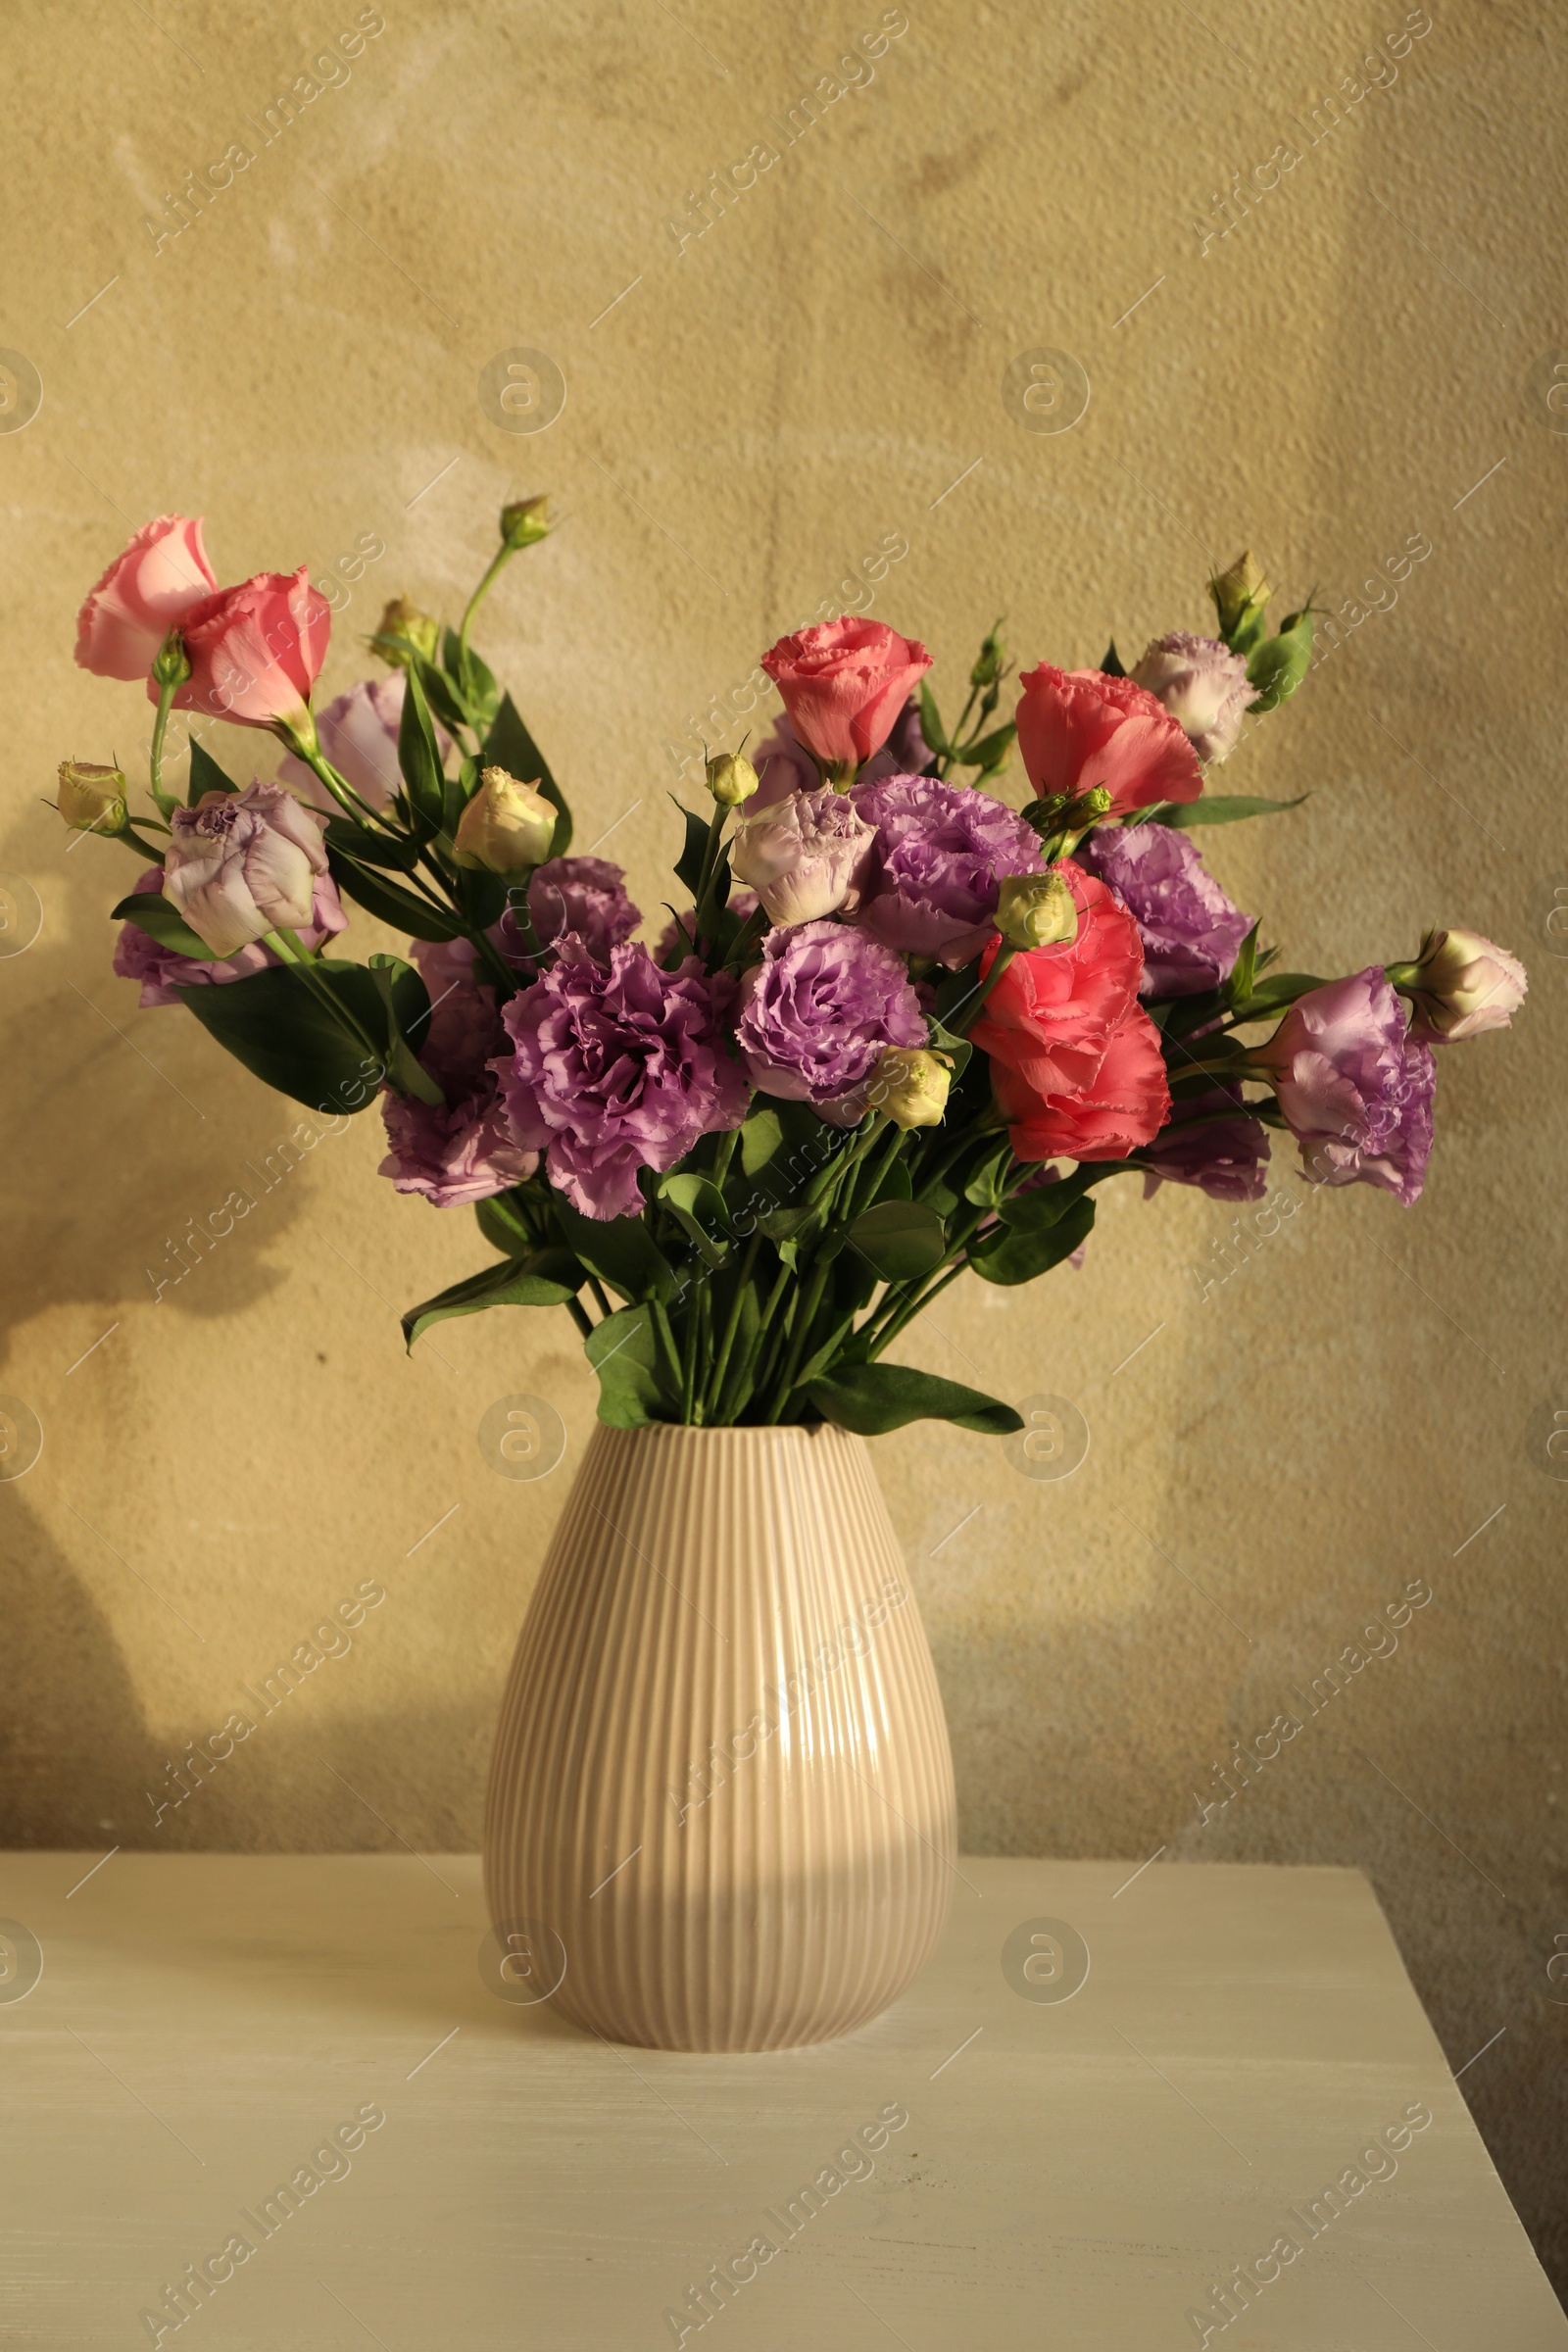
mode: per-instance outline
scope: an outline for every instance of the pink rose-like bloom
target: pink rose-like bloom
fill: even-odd
[[[1525,997],[1529,978],[1519,959],[1481,935],[1461,930],[1433,930],[1422,942],[1413,990],[1413,1034],[1431,1043],[1455,1042],[1492,1030],[1507,1028]]]
[[[193,674],[174,696],[174,707],[251,726],[270,726],[276,720],[300,721],[307,711],[310,693],[326,654],[331,613],[325,598],[309,585],[306,566],[291,575],[265,573],[206,598],[180,617],[181,630]],[[158,689],[149,678],[149,699],[158,700]]]
[[[511,1133],[490,1060],[508,1042],[491,988],[458,985],[437,1001],[434,996],[425,1037],[413,1037],[421,1064],[445,1091],[446,1103],[434,1105],[385,1090],[380,1103],[390,1149],[378,1169],[399,1192],[421,1195],[435,1206],[469,1205],[507,1190],[535,1172],[540,1154],[520,1148]]]
[[[202,518],[160,516],[143,527],[103,574],[79,610],[74,660],[96,675],[130,680],[144,677],[171,628],[219,587],[203,547]]]
[[[386,811],[401,784],[398,742],[407,677],[400,669],[383,678],[361,680],[317,714],[318,735],[326,759],[373,810]],[[339,806],[316,772],[291,753],[280,763],[277,777],[329,815],[339,813]],[[452,746],[449,736],[435,721],[437,748],[444,760]]]
[[[928,1028],[903,957],[861,932],[829,919],[771,931],[763,941],[761,961],[743,976],[736,1037],[754,1083],[761,1092],[781,1099],[808,1102],[834,1124],[857,1124],[866,1108],[863,1090],[886,1047],[924,1047]]]
[[[126,919],[122,925],[112,960],[116,975],[140,982],[139,1009],[178,1004],[177,990],[191,986],[224,984],[277,963],[278,957],[258,939],[223,960],[195,959],[165,946],[137,924]],[[314,951],[346,928],[347,921],[330,874],[315,875],[312,920],[297,929],[302,945]],[[165,877],[162,867],[147,868],[134,886],[135,892],[162,895]]]
[[[885,944],[906,954],[934,956],[956,969],[977,955],[993,936],[1001,877],[1040,872],[1043,864],[1039,835],[1015,810],[985,790],[907,773],[857,788],[853,796],[858,810],[875,829],[875,848],[865,875],[858,922]]]
[[[1111,791],[1111,819],[1160,801],[1187,802],[1200,797],[1201,780],[1197,752],[1184,731],[1153,694],[1131,680],[1093,670],[1066,672],[1043,662],[1020,679],[1021,696],[1016,714],[1019,752],[1037,796],[1076,795],[1102,784]]]
[[[751,757],[760,778],[759,790],[747,806],[750,814],[794,791],[814,791],[821,782],[820,769],[796,733],[787,716],[780,716],[769,734]],[[857,785],[867,786],[894,774],[917,774],[928,766],[933,756],[922,734],[917,698],[909,696],[881,748],[858,770]]]
[[[172,836],[165,858],[165,894],[218,958],[227,958],[270,929],[307,925],[314,919],[316,879],[328,871],[320,814],[305,808],[277,783],[254,782],[242,793],[208,792],[194,808],[175,808],[171,821]]]
[[[757,816],[742,817],[731,848],[731,866],[737,877],[753,888],[773,923],[790,927],[855,908],[876,836],[872,826],[862,821],[850,798],[827,785],[766,804]]]
[[[904,638],[885,624],[847,616],[781,638],[761,659],[761,666],[777,687],[797,738],[826,765],[858,767],[882,747],[916,682],[930,666],[930,657],[920,643]]]
[[[1134,682],[1152,692],[1188,735],[1200,759],[1217,763],[1235,747],[1247,711],[1258,691],[1248,679],[1246,660],[1218,641],[1177,631],[1152,642],[1130,674]]]
[[[1419,1197],[1432,1145],[1436,1062],[1431,1048],[1408,1035],[1401,1002],[1380,967],[1374,966],[1304,995],[1290,1008],[1270,1042],[1256,1054],[1274,1073],[1280,1107],[1298,1143],[1304,1170],[1315,1182],[1338,1186],[1362,1180],[1390,1191],[1406,1206]]]
[[[703,1134],[740,1126],[750,1098],[745,1076],[728,1053],[721,1019],[733,997],[733,983],[689,959],[671,974],[662,972],[641,944],[617,944],[603,965],[576,937],[566,937],[549,970],[506,1005],[502,1015],[514,1052],[495,1063],[514,1139],[526,1150],[545,1150],[549,1179],[583,1214],[603,1220],[638,1213],[643,1204],[637,1178],[641,1169],[670,1170]]]

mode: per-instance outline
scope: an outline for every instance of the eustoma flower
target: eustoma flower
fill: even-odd
[[[1162,1180],[1195,1186],[1213,1199],[1234,1201],[1260,1200],[1265,1192],[1264,1169],[1270,1157],[1269,1134],[1260,1121],[1245,1112],[1239,1086],[1221,1085],[1174,1104],[1169,1122],[1138,1155],[1147,1170],[1146,1198],[1152,1194]]]
[[[707,974],[694,958],[664,974],[640,944],[613,947],[606,967],[577,939],[567,936],[549,971],[503,1009],[513,1053],[496,1063],[513,1137],[525,1150],[546,1150],[550,1179],[584,1214],[603,1219],[637,1213],[643,1202],[637,1180],[641,1168],[668,1171],[706,1132],[735,1128],[745,1115],[749,1092],[744,1075],[726,1051],[721,1015],[734,984]]]
[[[812,921],[858,903],[861,884],[876,836],[846,796],[827,785],[771,802],[739,825],[731,850],[732,870],[739,880],[752,887],[774,924],[792,925]]]
[[[928,1028],[902,957],[858,931],[828,919],[770,932],[762,943],[761,961],[744,976],[736,1034],[752,1079],[760,1091],[781,1099],[808,1102],[833,1124],[856,1124],[864,1113],[863,1087],[887,1047],[925,1047]]]
[[[256,939],[223,959],[197,959],[163,945],[139,925],[127,919],[122,926],[112,961],[116,975],[140,982],[139,1007],[172,1006],[181,1002],[176,991],[184,987],[229,983],[278,962],[276,955]],[[302,947],[315,952],[347,926],[334,882],[327,873],[315,873],[310,920],[296,927]],[[164,869],[155,866],[145,870],[133,888],[137,894],[162,894],[165,881]]]
[[[145,525],[108,567],[79,610],[74,659],[79,665],[100,676],[128,680],[143,679],[168,632],[219,589],[203,547],[201,518],[163,515]]]
[[[508,1043],[492,989],[455,986],[434,1001],[425,1035],[413,1038],[422,1065],[444,1090],[447,1102],[436,1105],[388,1091],[382,1095],[382,1113],[390,1150],[378,1168],[400,1192],[421,1195],[436,1206],[468,1205],[507,1190],[535,1172],[540,1154],[516,1144],[506,1117],[491,1058]]]
[[[1401,1001],[1379,967],[1372,967],[1305,994],[1291,1007],[1273,1038],[1252,1056],[1273,1074],[1281,1110],[1298,1143],[1305,1171],[1316,1181],[1336,1187],[1361,1180],[1391,1191],[1406,1206],[1420,1195],[1432,1143],[1436,1066],[1432,1049],[1408,1034]]]
[[[1019,752],[1031,782],[1039,797],[1074,796],[1102,785],[1112,794],[1108,814],[1113,818],[1161,801],[1186,802],[1198,798],[1202,786],[1198,755],[1183,729],[1152,693],[1129,679],[1092,670],[1065,672],[1043,662],[1019,680],[1022,692],[1016,714]]]
[[[955,969],[971,959],[991,937],[1001,876],[1041,870],[1040,838],[1026,821],[1000,800],[976,788],[950,785],[921,775],[897,775],[854,792],[856,809],[875,828],[875,845],[857,920],[886,945],[907,954],[935,956]]]
[[[805,747],[787,716],[778,717],[771,732],[757,748],[754,760],[760,779],[757,804],[779,800],[790,790],[815,790],[821,781],[819,764]],[[918,701],[912,696],[906,700],[879,750],[860,765],[857,781],[861,785],[877,782],[890,775],[921,773],[931,762],[932,755],[921,730]]]
[[[1515,956],[1479,934],[1461,930],[1433,929],[1424,938],[1415,963],[1394,968],[1389,976],[1408,989],[1414,1007],[1414,1034],[1433,1043],[1459,1041],[1488,1031],[1509,1027],[1529,986],[1525,969]]]
[[[310,586],[304,566],[291,575],[261,573],[238,586],[219,591],[181,615],[178,621],[193,673],[174,695],[174,707],[247,725],[269,727],[281,721],[309,734],[309,695],[326,654],[331,612],[324,597]],[[149,698],[158,700],[158,687],[149,679]]]
[[[915,683],[931,665],[926,649],[881,623],[847,616],[782,638],[761,659],[761,666],[776,684],[796,735],[825,767],[852,772],[881,749]]]
[[[1016,1155],[1023,1160],[1065,1156],[1082,1161],[1120,1158],[1153,1139],[1169,1113],[1169,1097],[1158,1034],[1137,1002],[1143,959],[1135,922],[1105,886],[1064,860],[1058,869],[1071,884],[1080,918],[1073,941],[1014,954],[987,996],[969,1036],[991,1058],[993,1088]],[[981,978],[987,977],[1003,943],[997,939],[981,957]]]
[[[1098,826],[1078,845],[1075,860],[1109,885],[1138,923],[1146,969],[1141,994],[1163,999],[1215,989],[1229,975],[1252,920],[1237,908],[1204,866],[1200,855],[1184,832],[1153,822],[1131,827]]]
[[[165,895],[175,905],[186,923],[221,959],[278,927],[298,928],[313,921],[316,881],[328,870],[319,813],[306,808],[278,784],[254,782],[243,793],[209,792],[194,808],[174,808],[166,862]]]
[[[1177,631],[1151,643],[1130,674],[1134,682],[1150,691],[1184,729],[1201,760],[1218,763],[1234,749],[1248,710],[1259,690],[1249,681],[1246,660],[1219,641]]]
[[[406,687],[405,674],[400,669],[383,678],[361,680],[316,714],[320,751],[370,808],[387,811],[402,783],[397,747]],[[338,814],[338,805],[314,769],[291,754],[280,762],[277,776],[329,815]],[[435,739],[444,758],[450,748],[450,739],[437,723]]]

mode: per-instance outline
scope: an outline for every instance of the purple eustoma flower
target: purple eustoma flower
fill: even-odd
[[[787,716],[779,715],[771,732],[751,757],[760,776],[759,790],[747,807],[752,812],[795,791],[814,791],[822,782],[821,770],[797,735]],[[921,731],[918,699],[910,695],[882,747],[858,771],[858,783],[869,784],[894,774],[920,771],[933,757]]]
[[[727,1053],[721,1019],[733,996],[733,981],[707,974],[695,957],[664,974],[642,944],[615,945],[604,965],[576,936],[566,936],[550,970],[506,1005],[502,1015],[514,1053],[495,1062],[514,1139],[526,1150],[545,1150],[550,1180],[583,1213],[603,1220],[638,1212],[643,1204],[637,1178],[642,1167],[667,1172],[704,1134],[739,1126],[750,1099],[745,1075]]]
[[[1139,993],[1146,998],[1168,999],[1215,989],[1229,974],[1252,923],[1211,876],[1187,833],[1154,821],[1130,827],[1099,826],[1086,836],[1074,853],[1076,861],[1109,885],[1137,922],[1144,949],[1145,974]]]
[[[857,788],[852,797],[859,814],[878,834],[862,883],[858,923],[889,947],[906,954],[935,956],[954,969],[972,959],[993,935],[1000,879],[1005,875],[1040,872],[1043,866],[1040,838],[1010,807],[979,788],[955,786],[922,775],[899,774]]]
[[[735,1034],[755,1085],[775,1098],[808,1102],[834,1124],[856,1124],[865,1109],[859,1094],[886,1047],[924,1047],[928,1028],[902,957],[857,929],[824,919],[770,931],[762,943],[761,961],[745,974]]]
[[[1432,1145],[1436,1063],[1432,1049],[1408,1035],[1402,1003],[1378,965],[1307,993],[1293,1005],[1272,1038],[1256,1054],[1274,1074],[1281,1110],[1298,1142],[1304,1170],[1314,1181],[1335,1186],[1363,1181],[1391,1191],[1406,1206],[1419,1197]]]
[[[434,1105],[388,1091],[382,1097],[382,1113],[390,1149],[379,1168],[399,1192],[420,1194],[436,1206],[468,1205],[504,1191],[535,1172],[539,1152],[519,1148],[510,1131],[489,1058],[505,1048],[506,1037],[491,989],[458,982],[434,1003],[425,1034],[411,1038],[422,1065],[444,1090],[447,1102]]]
[[[139,1008],[178,1004],[177,989],[200,985],[224,984],[278,963],[275,954],[259,941],[252,941],[225,959],[196,959],[162,945],[140,926],[127,920],[123,923],[114,952],[113,968],[117,975],[141,982]],[[322,873],[314,878],[312,920],[297,931],[303,945],[315,951],[346,927],[347,922],[331,876]],[[162,894],[165,870],[156,866],[145,870],[134,886],[137,893]]]
[[[573,933],[599,961],[609,961],[612,951],[630,937],[642,920],[641,910],[631,902],[624,886],[624,870],[614,863],[590,857],[566,857],[549,860],[534,870],[527,883],[527,907],[540,946],[549,947]],[[522,961],[527,954],[510,907],[497,926],[496,937],[504,955],[514,961]]]
[[[1145,1198],[1151,1198],[1162,1180],[1195,1186],[1216,1200],[1239,1201],[1262,1199],[1266,1188],[1264,1170],[1270,1155],[1269,1136],[1261,1122],[1245,1112],[1240,1087],[1220,1086],[1174,1103],[1171,1120],[1137,1156],[1146,1167]]]

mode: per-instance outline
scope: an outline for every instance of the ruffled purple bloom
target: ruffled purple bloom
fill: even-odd
[[[906,954],[935,956],[954,969],[972,959],[993,935],[1000,879],[1006,875],[1041,872],[1044,864],[1039,835],[1016,811],[989,793],[905,772],[855,789],[852,798],[861,817],[876,828],[877,838],[862,884],[857,923],[888,946]]]
[[[566,857],[548,860],[530,875],[526,893],[529,915],[541,947],[555,946],[569,933],[575,935],[599,961],[608,963],[612,950],[628,939],[642,920],[641,911],[630,900],[624,886],[624,868],[593,857]],[[521,963],[528,956],[510,906],[495,929],[496,942],[510,960]]]
[[[191,958],[160,944],[140,926],[127,920],[122,926],[113,956],[113,969],[119,976],[140,981],[139,1008],[173,1005],[180,1002],[175,990],[192,986],[228,983],[277,963],[278,957],[259,941],[253,941],[223,960]],[[314,950],[346,928],[347,922],[332,879],[324,873],[314,878],[312,921],[297,932],[302,944]],[[138,893],[162,894],[165,875],[162,866],[145,869],[133,888]]]
[[[545,1150],[550,1180],[583,1213],[603,1220],[638,1212],[643,1204],[637,1178],[642,1167],[669,1171],[704,1134],[740,1126],[750,1098],[746,1077],[727,1052],[721,1020],[733,998],[734,982],[707,974],[695,958],[664,974],[641,944],[615,945],[604,965],[583,943],[568,934],[549,971],[506,1005],[502,1016],[514,1053],[495,1062],[514,1139],[526,1150]]]
[[[1153,821],[1129,827],[1101,825],[1088,834],[1074,853],[1075,861],[1109,885],[1137,922],[1144,949],[1145,972],[1139,993],[1146,998],[1168,999],[1215,989],[1229,976],[1252,919],[1238,909],[1204,866],[1200,854],[1185,832]]]
[[[814,792],[822,783],[822,775],[814,760],[798,738],[787,716],[779,715],[771,732],[751,757],[760,778],[758,791],[746,808],[751,813],[792,792]],[[919,772],[933,758],[921,732],[918,698],[909,696],[882,747],[860,769],[858,781],[867,785],[894,774]]]
[[[412,1037],[422,1065],[444,1090],[447,1102],[435,1106],[386,1090],[381,1106],[390,1150],[378,1170],[401,1192],[420,1194],[437,1206],[468,1205],[506,1190],[535,1172],[539,1152],[518,1147],[508,1125],[490,1058],[505,1049],[506,1036],[491,989],[457,981],[438,998],[432,990],[432,1009],[424,1037]]]
[[[1281,1109],[1299,1145],[1304,1171],[1316,1182],[1339,1186],[1362,1180],[1388,1190],[1408,1206],[1421,1193],[1432,1143],[1436,1062],[1431,1048],[1409,1036],[1401,1001],[1378,965],[1298,998],[1257,1057],[1272,1067]]]
[[[1147,1167],[1144,1198],[1151,1198],[1162,1180],[1195,1186],[1213,1199],[1229,1201],[1261,1200],[1266,1188],[1264,1172],[1271,1152],[1268,1132],[1261,1122],[1244,1111],[1241,1088],[1223,1085],[1175,1103],[1171,1120],[1137,1156]]]
[[[824,919],[769,932],[762,944],[761,962],[745,973],[736,1038],[756,1087],[772,1097],[808,1102],[834,1124],[854,1124],[864,1112],[858,1095],[887,1046],[924,1047],[928,1028],[902,957],[859,930]]]
[[[1133,680],[1154,695],[1184,729],[1201,760],[1218,763],[1234,749],[1248,710],[1258,692],[1249,680],[1247,661],[1216,640],[1178,631],[1151,643],[1130,674]]]

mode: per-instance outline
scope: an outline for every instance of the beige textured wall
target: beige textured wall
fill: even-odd
[[[1534,990],[1517,1033],[1444,1055],[1429,1194],[1410,1213],[1367,1190],[1312,1203],[1201,1298],[1232,1220],[1198,1195],[1111,1188],[1087,1266],[1019,1296],[960,1286],[905,1352],[942,1372],[1078,1401],[1094,1444],[1070,1481],[1031,1484],[981,1439],[922,1427],[876,1448],[936,1649],[953,1723],[967,1838],[979,1850],[1359,1863],[1370,1872],[1457,2069],[1500,2168],[1540,2242],[1565,2271],[1560,2080],[1568,2016],[1546,1975],[1563,1894],[1561,1511],[1529,1431],[1560,1383],[1563,963],[1545,950],[1540,894],[1564,870],[1560,708],[1566,437],[1548,429],[1543,387],[1567,331],[1560,273],[1565,76],[1551,9],[1438,0],[1394,81],[1315,139],[1299,120],[1406,20],[1396,0],[1291,7],[919,5],[874,68],[682,254],[665,224],[710,171],[739,162],[880,9],[703,0],[588,11],[386,1],[384,31],[269,146],[246,123],[361,12],[160,0],[159,10],[12,8],[9,284],[0,338],[39,370],[42,411],[0,441],[6,711],[2,865],[42,902],[36,944],[4,962],[7,1349],[0,1385],[42,1418],[42,1459],[0,1496],[6,1659],[4,1830],[13,1843],[470,1847],[499,1680],[570,1468],[533,1487],[494,1476],[474,1433],[498,1396],[544,1394],[580,1448],[595,1397],[566,1318],[504,1312],[445,1327],[407,1363],[395,1310],[485,1260],[466,1213],[435,1213],[377,1183],[373,1117],[319,1145],[186,1282],[152,1297],[169,1239],[216,1207],[296,1121],[177,1012],[143,1012],[110,971],[105,908],[130,879],[122,851],[66,842],[43,801],[59,755],[143,757],[146,707],[71,665],[74,609],[131,526],[167,508],[203,512],[220,577],[385,545],[338,621],[326,684],[362,673],[356,639],[398,589],[453,612],[483,561],[503,495],[550,487],[570,523],[497,594],[482,635],[577,800],[582,846],[609,827],[643,905],[659,905],[673,756],[762,649],[890,539],[906,543],[872,609],[930,643],[949,699],[984,624],[1004,610],[1018,653],[1072,663],[1202,616],[1204,568],[1250,541],[1287,590],[1338,608],[1414,533],[1433,551],[1234,760],[1226,788],[1314,795],[1299,814],[1205,839],[1218,873],[1301,967],[1331,971],[1408,952],[1428,919],[1471,921],[1531,957]],[[188,1804],[152,1820],[164,1769],[366,1577],[388,1597]],[[1414,1578],[1436,1596],[1244,1795],[1200,1824],[1214,1769]],[[551,353],[569,385],[565,412],[536,439],[502,432],[475,396],[485,363],[514,345]],[[1093,399],[1073,431],[1026,433],[1002,394],[1008,362],[1041,345],[1076,354]],[[153,249],[166,193],[241,139],[259,152],[197,226]],[[1286,141],[1301,159],[1227,237],[1214,199]]]

